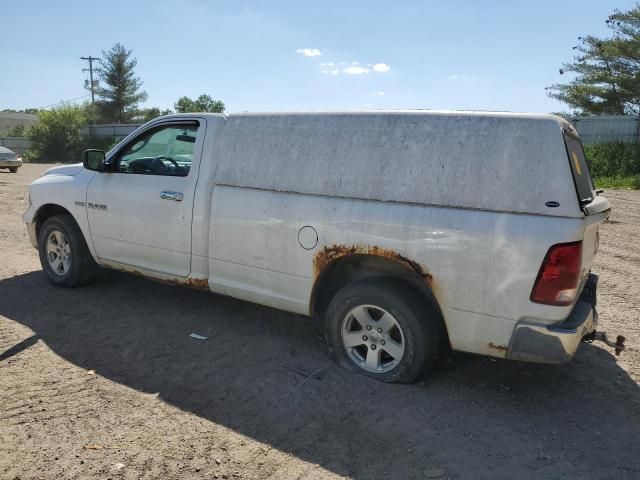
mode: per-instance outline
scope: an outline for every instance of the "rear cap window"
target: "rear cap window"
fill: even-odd
[[[594,188],[590,173],[587,164],[582,144],[579,138],[565,130],[564,135],[565,144],[573,177],[575,187],[579,202],[582,207],[593,201],[594,197]]]

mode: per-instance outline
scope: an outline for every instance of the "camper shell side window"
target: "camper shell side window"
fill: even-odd
[[[569,161],[576,191],[581,208],[594,200],[594,185],[588,167],[586,160],[582,143],[580,139],[569,131],[565,130],[563,135]]]

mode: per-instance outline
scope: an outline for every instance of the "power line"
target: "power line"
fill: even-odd
[[[41,110],[58,105],[73,101],[82,99],[90,96],[90,94],[86,94],[82,96],[66,100],[59,101],[59,102],[41,107],[38,107],[37,110]]]
[[[96,57],[89,56],[87,57],[81,57],[80,56],[81,60],[85,60],[89,62],[90,82],[90,87],[92,103],[93,104],[95,103],[94,92],[93,68],[93,61],[99,61],[100,59]],[[87,71],[87,69],[83,69],[83,71]]]

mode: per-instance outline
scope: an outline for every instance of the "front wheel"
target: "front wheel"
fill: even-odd
[[[17,173],[18,169],[18,167],[9,167],[10,174],[11,173]]]
[[[51,282],[57,285],[65,287],[73,287],[90,283],[96,276],[98,268],[90,253],[82,233],[72,217],[68,215],[57,215],[46,220],[40,229],[38,238],[39,256],[43,270]]]
[[[325,320],[325,331],[328,344],[334,356],[342,366],[374,378],[387,382],[411,383],[424,371],[432,366],[437,356],[439,341],[439,326],[433,311],[412,291],[403,284],[390,280],[367,280],[346,286],[336,294],[330,303]]]

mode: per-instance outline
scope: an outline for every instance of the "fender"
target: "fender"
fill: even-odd
[[[47,171],[44,176],[34,181],[28,186],[29,196],[29,205],[22,217],[26,224],[32,244],[37,248],[37,226],[43,214],[49,216],[47,210],[54,211],[64,210],[72,216],[78,225],[84,237],[90,252],[97,264],[101,263],[96,255],[88,222],[86,199],[87,188],[91,180],[96,173],[85,169],[80,165],[67,165],[59,167],[55,167]]]

